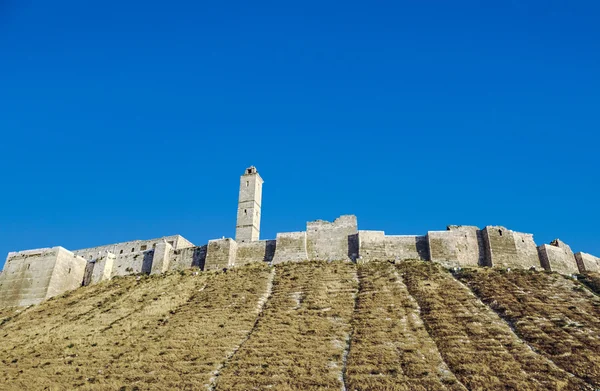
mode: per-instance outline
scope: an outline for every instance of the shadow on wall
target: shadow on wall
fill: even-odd
[[[265,254],[264,261],[267,262],[272,262],[273,259],[275,254],[276,246],[276,240],[268,240],[266,243]]]
[[[208,245],[202,245],[204,246],[196,247],[194,250],[192,262],[192,267],[197,267],[203,270],[205,265],[207,249]]]
[[[352,260],[352,262],[356,262],[359,252],[359,234],[358,233],[354,234],[348,235],[348,258]]]
[[[152,264],[154,256],[154,251],[146,251],[145,253],[144,251],[144,256],[141,271],[141,273],[148,274],[150,274],[152,269]]]
[[[424,235],[423,237],[418,237],[414,240],[416,240],[416,247],[417,253],[420,259],[425,260],[426,260],[430,259],[429,252],[429,247],[427,239]]]

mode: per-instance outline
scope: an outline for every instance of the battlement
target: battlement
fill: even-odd
[[[421,235],[388,235],[383,231],[359,230],[356,215],[343,215],[331,222],[323,220],[307,222],[305,231],[277,233],[275,240],[259,240],[262,180],[255,167],[251,165],[241,177],[236,230],[236,239],[226,238],[211,240],[206,244],[197,246],[179,234],[148,240],[137,240],[71,251],[58,247],[36,249],[9,253],[4,269],[0,275],[0,307],[30,305],[83,285],[93,284],[119,276],[134,274],[155,274],[195,267],[205,271],[226,269],[256,262],[266,262],[273,264],[311,260],[362,262],[416,259],[439,263],[447,267],[463,267],[540,268],[565,274],[589,271],[600,271],[600,259],[585,253],[574,254],[568,245],[557,239],[548,244],[536,246],[532,234],[516,232],[500,226],[487,226],[482,229],[474,226],[450,225],[443,231],[430,231]]]

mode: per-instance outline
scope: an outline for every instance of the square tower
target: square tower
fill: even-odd
[[[240,178],[240,187],[237,216],[236,233],[236,242],[249,242],[259,240],[261,212],[262,188],[263,180],[258,173],[255,167],[251,166],[245,170],[245,172]]]

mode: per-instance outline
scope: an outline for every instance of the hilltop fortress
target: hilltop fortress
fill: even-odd
[[[344,215],[332,222],[319,220],[307,223],[306,231],[278,233],[275,240],[260,240],[260,229],[263,180],[255,167],[250,167],[241,175],[237,216],[236,237],[211,240],[207,243],[198,247],[180,235],[148,240],[139,240],[72,251],[59,247],[22,251],[9,253],[0,278],[0,307],[31,305],[78,287],[96,283],[113,277],[141,273],[152,274],[195,267],[205,270],[219,270],[256,262],[268,262],[272,264],[293,261],[318,260],[346,260],[354,262],[366,262],[376,260],[393,260],[418,259],[440,263],[447,267],[469,267],[482,266],[506,268],[540,268],[565,274],[600,270],[600,259],[585,253],[574,254],[568,245],[557,239],[551,243],[537,246],[531,234],[515,232],[500,226],[488,226],[483,229],[472,226],[450,226],[444,231],[430,231],[425,235],[386,235],[384,231],[371,231],[359,230],[356,216]]]

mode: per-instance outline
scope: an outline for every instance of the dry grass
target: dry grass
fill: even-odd
[[[434,342],[427,332],[420,317],[418,305],[409,293],[393,265],[387,262],[373,262],[358,266],[360,286],[356,313],[353,322],[354,330],[347,368],[347,385],[349,390],[404,390],[408,391],[465,390],[443,361]]]
[[[270,274],[266,266],[253,266],[223,273],[194,274],[190,272],[154,277],[128,277],[77,290],[68,295],[50,301],[24,314],[0,328],[3,339],[0,354],[6,364],[0,371],[2,382],[0,389],[121,389],[125,390],[168,389],[200,389],[210,382],[213,373],[249,332],[256,318],[259,299],[265,292]]]
[[[516,332],[537,351],[532,351],[497,314],[479,300],[466,286],[436,264],[423,262],[375,263],[360,266],[343,262],[301,262],[275,266],[251,265],[217,273],[177,272],[159,276],[129,276],[78,289],[34,307],[0,310],[0,390],[207,390],[332,390],[462,390],[463,386],[471,390],[590,390],[582,378],[597,386],[600,331],[600,300],[580,284],[556,275],[522,272],[508,274],[484,269],[464,273],[459,277],[516,328]],[[272,282],[272,294],[264,304]]]
[[[589,388],[585,383],[571,376],[540,355],[535,353],[512,332],[508,325],[489,308],[478,300],[467,288],[436,264],[423,262],[403,262],[397,266],[411,295],[416,299],[421,309],[421,316],[447,365],[467,388],[474,390],[580,390]]]
[[[579,280],[583,283],[591,290],[598,295],[600,295],[600,273],[591,272],[587,272],[583,274],[578,276]]]
[[[217,390],[247,390],[262,389],[285,390],[319,390],[330,389],[340,390],[342,385],[341,377],[346,340],[350,332],[350,324],[357,285],[354,264],[341,262],[304,262],[277,265],[272,294],[254,330],[247,341],[228,364],[217,382]]]
[[[468,284],[475,293],[513,326],[517,334],[539,352],[553,361],[560,367],[598,388],[600,384],[600,299],[575,281],[556,274],[518,270],[505,271],[489,270],[470,270],[460,273],[459,278]]]

